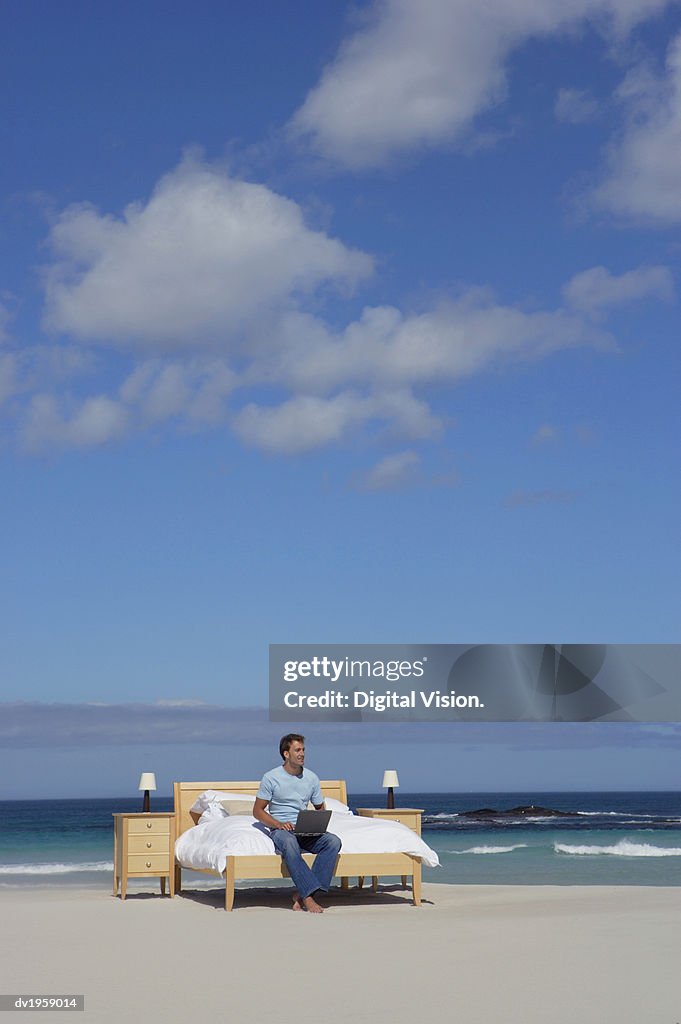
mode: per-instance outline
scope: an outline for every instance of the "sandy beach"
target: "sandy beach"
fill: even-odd
[[[3,925],[2,992],[27,994],[84,993],[86,1013],[62,1012],[58,1019],[84,1022],[226,1020],[300,1022],[302,993],[308,990],[324,1021],[414,1022],[431,1013],[436,1021],[610,1024],[673,1024],[681,1018],[681,986],[678,975],[681,888],[642,887],[460,886],[425,884],[423,907],[410,906],[409,893],[387,886],[375,895],[365,890],[329,894],[325,915],[292,914],[284,890],[238,890],[234,913],[223,911],[221,890],[190,890],[172,900],[135,887],[124,903],[105,892],[61,888],[4,890],[1,897]]]

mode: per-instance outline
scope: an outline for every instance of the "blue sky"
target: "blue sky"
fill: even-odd
[[[3,464],[3,629],[0,644],[0,701],[32,703],[36,723],[0,751],[1,773],[53,779],[54,795],[85,793],[77,764],[96,765],[87,792],[126,792],[145,745],[120,746],[117,722],[129,707],[192,700],[214,707],[261,707],[266,698],[269,642],[676,642],[679,622],[678,307],[681,194],[681,4],[665,0],[495,0],[484,6],[459,0],[367,3],[63,3],[30,1],[3,5],[0,50],[4,98],[0,127],[0,454]],[[541,774],[569,786],[577,760],[593,782],[676,786],[681,759],[644,726],[575,755],[572,743],[494,730],[470,741],[455,732],[440,743],[428,769],[414,766],[414,789],[467,773],[494,789],[495,775],[522,786]],[[259,733],[260,743],[155,743],[161,719],[152,717],[148,756],[167,773],[268,767],[272,737]],[[89,742],[45,740],[41,706],[57,702],[74,709],[95,701],[112,707],[97,756]],[[404,758],[403,742],[366,736],[326,743],[357,789],[370,788],[386,757]]]

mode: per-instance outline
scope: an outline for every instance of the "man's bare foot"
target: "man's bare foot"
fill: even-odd
[[[301,900],[299,893],[295,892],[293,895],[293,905],[292,909],[295,911],[302,911],[305,909]]]
[[[315,913],[323,913],[325,908],[324,908],[316,902],[312,896],[308,896],[302,901],[305,908],[308,912]]]

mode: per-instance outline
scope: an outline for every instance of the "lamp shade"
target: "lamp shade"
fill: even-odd
[[[157,790],[155,773],[151,772],[145,772],[141,774],[138,787],[139,790]]]
[[[382,786],[383,788],[392,787],[399,787],[398,773],[394,770],[386,770],[384,772]]]

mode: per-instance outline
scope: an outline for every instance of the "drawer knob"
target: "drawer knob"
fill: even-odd
[[[147,861],[146,863],[146,867],[149,868],[151,868],[151,862]]]
[[[151,842],[147,842],[146,844],[147,848],[151,848],[152,845]]]
[[[153,828],[152,827],[152,823],[151,822],[147,822],[149,823],[146,823],[146,827],[149,829]]]

